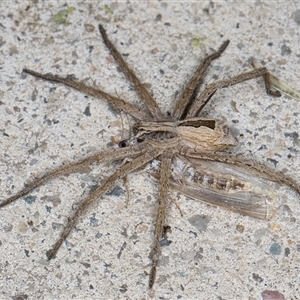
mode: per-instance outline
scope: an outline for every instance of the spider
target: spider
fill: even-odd
[[[161,241],[166,235],[166,218],[168,199],[167,195],[169,186],[196,199],[227,208],[240,213],[263,219],[268,218],[265,204],[259,201],[265,196],[246,189],[247,178],[265,178],[270,181],[290,186],[300,195],[300,187],[292,178],[253,161],[239,158],[221,151],[236,146],[237,140],[230,132],[227,126],[218,120],[199,118],[199,114],[217,90],[237,84],[247,80],[262,76],[264,80],[267,93],[274,96],[281,96],[279,92],[275,90],[270,80],[271,75],[266,68],[258,68],[234,77],[228,80],[222,80],[207,85],[201,93],[197,93],[200,80],[212,61],[218,58],[228,46],[229,40],[225,41],[216,52],[206,57],[193,74],[183,89],[173,112],[170,116],[163,113],[151,95],[125,61],[108,37],[103,26],[99,24],[99,30],[104,43],[127,78],[132,83],[137,94],[146,106],[147,110],[143,111],[139,108],[118,97],[110,95],[103,91],[74,80],[50,74],[42,74],[24,67],[23,72],[48,81],[61,83],[74,89],[97,98],[104,99],[115,109],[131,115],[137,121],[133,127],[134,136],[129,142],[122,142],[119,148],[103,151],[51,171],[35,179],[15,195],[11,196],[0,203],[0,207],[4,207],[30,192],[42,184],[59,176],[79,171],[86,166],[96,162],[108,162],[129,160],[125,162],[110,176],[104,179],[101,185],[94,190],[91,194],[81,201],[73,214],[68,220],[58,239],[46,255],[49,261],[55,257],[61,245],[65,241],[81,215],[87,210],[89,206],[105,193],[112,189],[116,181],[145,166],[155,159],[160,161],[160,169],[152,174],[159,182],[159,194],[158,205],[151,256],[151,270],[149,274],[149,288],[152,289],[155,282],[157,268],[161,252]],[[182,159],[186,167],[181,178],[172,173],[175,159]],[[226,165],[230,175],[216,175],[215,167],[221,169]],[[205,171],[200,165],[205,162],[210,172]],[[237,169],[241,170],[242,174],[250,174],[246,179],[238,173]],[[188,182],[187,173],[192,167],[193,171]]]

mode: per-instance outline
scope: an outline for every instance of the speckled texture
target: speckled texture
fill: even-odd
[[[107,30],[108,35],[153,94],[165,112],[174,106],[174,98],[202,58],[220,45],[226,38],[231,40],[229,47],[219,60],[215,62],[206,77],[206,82],[229,77],[250,69],[249,61],[252,56],[279,78],[299,91],[300,39],[299,2],[215,3],[205,1],[190,3],[170,2],[116,3],[40,1],[0,2],[0,200],[17,191],[33,176],[111,145],[111,140],[121,138],[122,118],[102,101],[83,95],[63,86],[41,81],[21,73],[23,67],[65,75],[71,74],[76,78],[94,84],[108,92],[137,103],[138,99],[104,46],[97,31],[97,25],[100,21]],[[126,196],[124,182],[118,182],[116,192],[104,197],[83,216],[54,260],[49,263],[45,259],[45,253],[55,241],[75,204],[116,165],[93,167],[91,172],[72,175],[55,180],[37,189],[27,197],[1,210],[0,235],[0,299],[150,299],[261,299],[263,294],[284,295],[285,299],[300,299],[299,283],[300,247],[300,217],[299,197],[287,187],[279,190],[283,203],[278,217],[269,222],[259,221],[189,200],[171,191],[170,196],[176,199],[185,215],[181,217],[174,205],[170,210],[168,222],[172,229],[163,252],[154,291],[148,291],[149,253],[151,245],[157,194],[157,187],[144,172],[129,177],[130,206],[125,209]],[[218,92],[205,110],[205,115],[224,119],[239,137],[240,145],[233,151],[288,173],[300,182],[299,164],[300,160],[299,125],[300,103],[286,97],[275,99],[265,95],[262,80],[252,81]],[[199,231],[190,220],[197,224],[205,219],[204,230]],[[57,15],[65,9],[69,16]]]

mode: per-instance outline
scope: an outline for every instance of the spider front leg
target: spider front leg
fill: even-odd
[[[64,175],[77,172],[87,166],[95,162],[99,163],[105,161],[107,162],[126,158],[127,157],[134,157],[138,155],[142,155],[145,151],[146,147],[142,144],[126,148],[109,150],[102,152],[96,154],[82,159],[77,162],[69,164],[65,166],[61,166],[37,178],[30,183],[23,189],[16,194],[8,198],[0,203],[0,208],[6,206],[11,203],[24,196],[30,192],[34,189],[46,182],[58,177]]]
[[[168,190],[170,173],[171,161],[171,157],[165,152],[161,158],[161,164],[160,179],[159,181],[160,185],[159,204],[156,223],[155,225],[154,244],[151,252],[152,262],[152,267],[150,272],[149,283],[149,288],[151,289],[155,282],[156,274],[156,270],[161,253],[160,241],[162,237],[164,229],[167,210],[167,194]]]
[[[228,80],[221,80],[208,85],[205,89],[191,105],[187,110],[187,114],[186,118],[191,118],[197,116],[208,102],[217,90],[223,88],[231,86],[248,80],[262,76],[264,80],[265,84],[266,92],[270,95],[280,97],[281,93],[278,91],[271,90],[270,75],[269,71],[265,68],[260,68],[236,76]]]
[[[82,201],[78,206],[75,212],[69,219],[64,229],[59,238],[52,248],[46,253],[48,260],[54,258],[58,251],[61,245],[66,239],[76,224],[79,218],[87,209],[87,208],[101,196],[112,188],[116,180],[120,179],[126,176],[136,170],[146,165],[150,161],[156,157],[161,153],[162,149],[151,149],[151,151],[147,152],[122,166],[113,174],[104,180],[102,184],[89,196]]]

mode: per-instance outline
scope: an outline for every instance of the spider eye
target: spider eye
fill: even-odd
[[[123,140],[119,142],[118,145],[119,148],[124,148],[128,146],[128,141],[127,140]]]

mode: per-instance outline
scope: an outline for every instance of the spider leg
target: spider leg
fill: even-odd
[[[183,91],[176,105],[175,109],[173,113],[173,117],[176,119],[182,119],[183,116],[187,108],[187,107],[190,103],[191,99],[194,95],[195,94],[195,90],[200,80],[212,61],[218,58],[219,58],[222,53],[227,47],[229,43],[229,40],[226,40],[216,52],[212,54],[205,58],[205,60],[199,65],[197,69],[193,75],[190,79]]]
[[[137,169],[143,166],[156,157],[161,154],[162,150],[153,148],[151,151],[143,153],[142,155],[127,163],[121,167],[113,174],[105,179],[101,185],[90,195],[81,202],[79,204],[75,212],[69,219],[59,238],[51,249],[46,252],[48,260],[54,258],[61,245],[66,239],[73,228],[76,224],[79,218],[88,207],[103,194],[112,188],[116,180],[122,178]]]
[[[128,80],[134,85],[135,90],[141,99],[146,105],[152,116],[156,119],[162,117],[163,115],[156,102],[138,78],[125,61],[122,56],[107,36],[106,31],[103,26],[99,23],[99,30],[103,40],[110,52]]]
[[[270,95],[278,97],[281,96],[280,92],[271,90],[270,75],[269,71],[265,68],[258,68],[260,69],[255,69],[249,72],[244,73],[227,80],[221,80],[208,85],[204,90],[198,97],[190,106],[187,111],[187,118],[189,118],[197,116],[208,102],[217,90],[223,88],[231,86],[251,79],[262,76],[264,80],[265,84],[266,92]]]
[[[274,90],[278,90],[278,91],[291,97],[297,100],[300,100],[300,92],[299,92],[292,88],[275,76],[271,74],[269,74],[269,79],[271,86]],[[260,68],[259,67],[252,58],[252,60],[251,64],[254,69]]]
[[[152,258],[152,267],[150,273],[149,284],[150,290],[153,286],[155,281],[156,275],[156,270],[161,253],[160,241],[162,237],[164,229],[167,210],[167,194],[168,190],[170,173],[171,161],[171,157],[166,153],[164,153],[161,158],[160,183],[160,187],[159,204],[155,229],[154,239],[154,243],[151,254]]]
[[[111,95],[102,91],[86,85],[81,82],[77,82],[70,79],[61,77],[56,75],[48,74],[42,74],[32,70],[25,68],[22,71],[33,76],[49,81],[61,83],[65,85],[69,86],[76,90],[100,99],[104,98],[107,102],[110,105],[117,110],[122,111],[131,115],[135,118],[139,120],[144,120],[148,119],[147,114],[142,111],[134,105],[129,103],[122,99]]]
[[[19,198],[27,194],[37,187],[48,181],[58,177],[58,176],[70,174],[78,171],[84,167],[93,163],[94,162],[112,161],[120,159],[124,159],[126,157],[134,157],[140,155],[144,153],[147,146],[143,143],[135,146],[104,151],[80,160],[77,162],[69,164],[65,166],[61,166],[39,177],[33,181],[27,186],[16,194],[8,198],[0,203],[0,208],[5,206],[13,202]]]
[[[268,167],[262,164],[253,161],[249,159],[241,159],[237,157],[224,152],[222,153],[218,152],[208,153],[198,153],[193,151],[193,149],[189,149],[187,150],[181,150],[181,154],[187,157],[196,158],[203,160],[209,160],[214,161],[221,162],[234,165],[244,168],[247,170],[251,171],[251,169],[267,176],[276,182],[282,185],[286,185],[292,188],[300,195],[300,186],[293,178],[278,171],[275,171]]]

